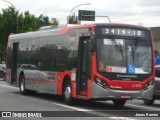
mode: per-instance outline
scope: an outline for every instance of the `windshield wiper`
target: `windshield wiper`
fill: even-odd
[[[132,45],[132,51],[131,55],[133,59],[133,64],[135,64],[135,52],[137,49],[137,44],[139,40],[138,38],[137,41],[136,39],[133,47]]]
[[[122,59],[124,58],[123,51],[123,50],[120,43],[118,43],[115,39],[111,39],[114,44],[114,45],[117,50],[117,51],[121,53]]]

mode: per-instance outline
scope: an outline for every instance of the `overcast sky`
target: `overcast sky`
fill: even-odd
[[[160,27],[160,0],[6,0],[8,1],[14,4],[14,5],[20,12],[29,11],[30,11],[30,13],[35,15],[38,16],[42,14],[49,16],[50,20],[52,18],[56,18],[59,20],[60,24],[66,24],[66,21],[67,17],[72,9],[73,8],[78,5],[87,3],[91,3],[91,5],[86,5],[80,6],[74,9],[73,11],[77,16],[78,14],[78,10],[92,10],[96,11],[96,15],[108,16],[111,20],[113,22],[117,22],[133,24],[140,24],[144,26],[151,27],[155,26]],[[6,8],[11,5],[10,4],[0,0],[0,11],[2,8]],[[107,18],[96,18],[96,22],[108,22]]]

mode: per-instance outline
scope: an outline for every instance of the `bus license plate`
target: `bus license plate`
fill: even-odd
[[[120,97],[123,99],[130,99],[132,97],[129,95],[121,95]]]

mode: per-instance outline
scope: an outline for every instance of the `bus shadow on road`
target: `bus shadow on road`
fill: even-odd
[[[137,108],[135,108],[127,106],[128,105],[122,106],[116,106],[110,101],[95,101],[89,100],[91,101],[85,100],[83,100],[75,99],[73,105],[71,106],[76,107],[77,107],[85,109],[89,109],[97,111],[113,110],[123,110],[121,111],[125,110],[123,111],[130,110],[140,110]],[[64,101],[62,96],[49,94],[39,93],[36,93],[32,94],[25,95],[26,97],[30,97],[42,100],[44,101],[44,100],[48,102],[61,104],[64,105],[65,105]],[[16,94],[22,95],[18,92],[13,92]]]

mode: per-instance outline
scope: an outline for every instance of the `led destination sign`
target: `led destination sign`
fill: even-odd
[[[121,28],[102,28],[102,35],[111,35],[126,36],[141,37],[145,37],[145,31],[141,30],[129,29],[127,29],[123,28],[125,29]]]

